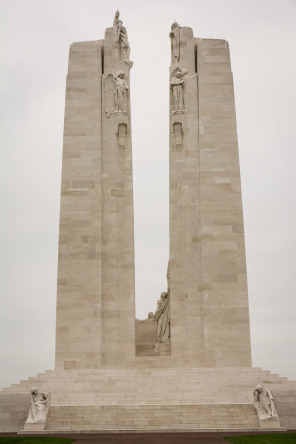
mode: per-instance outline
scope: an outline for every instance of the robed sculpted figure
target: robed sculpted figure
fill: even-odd
[[[263,388],[262,384],[258,384],[253,392],[254,396],[254,406],[258,415],[259,419],[266,419],[272,417],[278,417],[277,413],[275,409],[274,400],[273,396],[270,390],[268,389]]]
[[[39,393],[39,391],[37,387],[33,387],[31,390],[31,402],[28,417],[26,423],[45,423],[48,411],[48,395],[45,393]]]
[[[132,67],[133,63],[129,58],[130,56],[130,47],[129,45],[127,31],[119,17],[120,12],[117,10],[115,14],[113,25],[117,30],[118,39],[117,39],[116,43],[118,46],[119,59],[120,61],[124,61],[129,67]]]
[[[180,60],[180,36],[181,26],[176,22],[174,22],[171,26],[171,31],[169,34],[170,39],[171,37],[171,42],[172,60],[172,64],[178,64]]]
[[[183,112],[184,108],[184,94],[183,90],[184,86],[184,82],[183,73],[180,71],[175,74],[171,81],[172,91],[173,95],[172,96],[172,109],[173,113],[178,111]]]
[[[124,111],[124,99],[126,90],[128,90],[128,86],[126,81],[125,80],[125,75],[123,71],[119,71],[113,77],[115,84],[116,88],[115,93],[115,111]]]
[[[157,301],[157,309],[155,312],[154,317],[157,321],[157,341],[156,348],[159,348],[160,343],[168,343],[170,336],[170,330],[169,307],[169,296],[168,292],[162,292],[160,300]]]
[[[110,73],[106,75],[103,75],[104,85],[105,100],[106,112],[108,118],[114,113],[127,113],[127,98],[128,84],[125,78],[125,74],[123,71],[119,71],[114,74]]]
[[[156,350],[160,350],[160,343],[170,343],[170,317],[169,310],[170,288],[170,262],[169,260],[167,271],[167,292],[162,292],[161,297],[157,302],[157,308],[155,312],[154,317],[157,321],[157,342],[154,346]]]

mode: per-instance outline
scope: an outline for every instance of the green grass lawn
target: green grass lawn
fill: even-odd
[[[0,444],[69,444],[74,443],[75,439],[62,438],[50,437],[31,437],[27,436],[29,437],[0,437]]]
[[[228,441],[235,444],[296,444],[296,433],[285,433],[283,434],[274,434],[260,435],[238,436],[234,437],[230,437],[224,438]]]

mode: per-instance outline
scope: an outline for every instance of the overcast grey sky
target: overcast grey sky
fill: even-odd
[[[155,310],[157,297],[166,286],[165,276],[169,252],[168,209],[168,72],[170,61],[169,25],[176,19],[181,25],[192,27],[196,37],[225,39],[229,41],[235,91],[243,198],[248,275],[253,365],[296,379],[296,329],[295,316],[296,294],[296,241],[295,176],[296,76],[295,48],[296,40],[296,0],[127,0],[0,0],[0,49],[1,65],[0,84],[1,208],[0,233],[1,237],[0,386],[5,386],[54,367],[55,312],[60,186],[65,85],[69,46],[74,41],[103,39],[106,26],[111,27],[117,6],[128,32],[134,66],[131,72],[132,122],[134,178],[137,318],[145,318],[148,312]]]

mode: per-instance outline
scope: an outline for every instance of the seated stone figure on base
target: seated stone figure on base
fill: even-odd
[[[39,391],[37,387],[33,387],[31,390],[31,403],[29,411],[29,414],[27,419],[26,424],[46,423],[47,416],[48,410],[48,397],[47,393],[39,393]]]
[[[264,420],[273,417],[278,418],[275,408],[274,403],[274,399],[270,390],[265,388],[260,384],[258,384],[253,392],[254,396],[254,406],[256,410],[259,420]]]

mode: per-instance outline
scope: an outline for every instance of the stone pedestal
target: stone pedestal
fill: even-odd
[[[46,423],[28,423],[26,422],[24,427],[24,431],[29,432],[27,431],[33,432],[37,432],[45,430],[46,426]]]
[[[263,419],[259,419],[259,422],[260,428],[271,429],[276,428],[274,429],[281,428],[280,422],[278,417],[271,417],[269,418]]]

